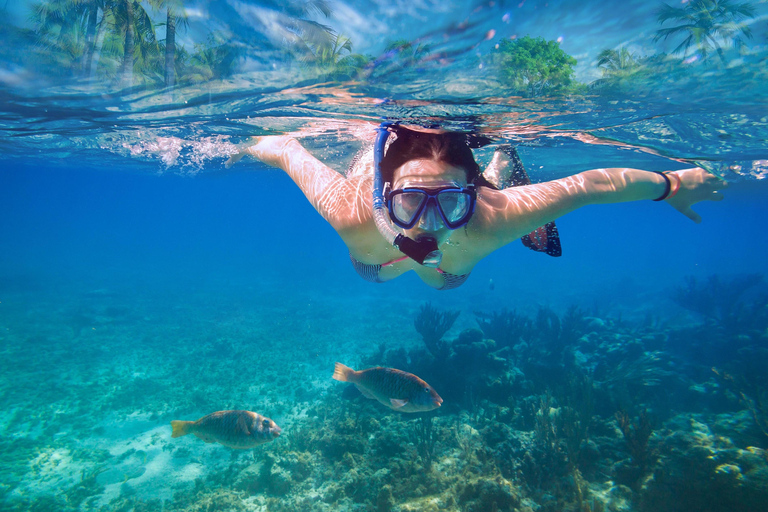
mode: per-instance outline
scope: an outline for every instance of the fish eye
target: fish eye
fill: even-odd
[[[265,427],[269,427],[270,425],[270,424],[269,420],[266,419],[262,421],[262,425]]]
[[[427,387],[423,389],[425,390],[424,391],[427,393],[429,393],[430,389]]]

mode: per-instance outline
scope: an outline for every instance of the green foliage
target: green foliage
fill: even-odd
[[[31,16],[34,30],[28,33],[20,29],[4,30],[4,40],[26,49],[22,52],[33,57],[23,63],[38,70],[43,74],[54,77],[66,76],[92,78],[130,85],[150,85],[160,87],[177,83],[195,83],[229,77],[233,74],[243,51],[232,42],[226,42],[216,34],[210,34],[206,43],[195,45],[192,54],[174,42],[176,28],[186,26],[181,0],[48,0],[34,4]],[[151,9],[163,9],[165,23],[156,23],[150,15]],[[158,40],[155,27],[166,26],[166,41]]]
[[[602,78],[589,85],[595,89],[599,87],[622,88],[628,81],[632,81],[644,68],[635,55],[631,53],[625,48],[621,48],[620,50],[606,49],[599,53],[597,66],[602,70]]]
[[[308,71],[330,80],[348,80],[357,78],[370,61],[367,57],[352,52],[352,41],[344,35],[329,32],[330,37],[321,40],[313,39],[302,39],[304,46],[300,60]]]
[[[577,63],[576,59],[570,56],[561,49],[558,42],[527,36],[513,40],[503,39],[493,54],[493,64],[497,67],[500,79],[517,94],[533,97],[571,92],[577,84],[573,80],[573,67]]]
[[[749,3],[734,3],[729,0],[691,0],[682,7],[673,7],[664,3],[657,11],[658,22],[663,25],[667,22],[678,22],[676,26],[658,29],[653,41],[665,40],[671,37],[684,36],[683,41],[674,49],[673,53],[683,52],[686,56],[689,49],[694,46],[704,59],[714,50],[724,64],[725,60],[723,47],[732,44],[736,46],[743,45],[743,38],[752,38],[751,30],[743,21],[755,17],[756,13],[754,6]]]
[[[645,58],[637,56],[624,47],[618,50],[608,49],[602,50],[598,56],[597,66],[601,69],[602,77],[588,85],[591,89],[603,92],[617,92],[630,95],[644,94],[658,86],[660,78],[666,74],[672,73],[681,66],[678,60],[668,61],[662,57]]]
[[[54,0],[32,4],[31,20],[35,27],[35,44],[43,50],[37,55],[43,60],[41,64],[68,69],[74,75],[81,69],[86,47],[86,35],[89,18],[89,12],[84,3],[77,3],[67,0]]]
[[[423,45],[420,43],[414,43],[403,39],[396,40],[386,46],[385,52],[393,54],[396,58],[396,62],[402,67],[413,66],[429,55],[430,51],[429,45]]]
[[[430,46],[419,43],[415,43],[404,39],[400,39],[392,42],[387,45],[383,54],[374,61],[370,63],[370,73],[369,77],[373,79],[381,79],[389,75],[393,75],[398,80],[402,79],[402,73],[406,71],[419,69],[425,64],[430,54],[431,50]]]
[[[198,83],[231,77],[235,71],[243,50],[233,44],[225,41],[216,34],[209,34],[206,44],[198,44],[194,46],[195,53],[190,55],[183,49],[177,50],[176,67],[176,72],[181,83]]]

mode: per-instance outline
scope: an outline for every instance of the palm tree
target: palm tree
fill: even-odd
[[[304,41],[306,48],[302,60],[306,65],[315,69],[325,76],[335,79],[350,79],[355,77],[359,71],[368,64],[368,59],[362,55],[352,53],[352,41],[342,34],[330,33],[329,41],[323,41],[318,44],[311,41]]]
[[[180,68],[179,81],[198,83],[230,77],[234,71],[236,63],[242,52],[242,48],[232,44],[216,33],[210,33],[206,43],[195,45],[195,53],[189,56],[185,49],[180,48],[178,58]]]
[[[614,87],[619,87],[626,85],[627,81],[637,76],[644,68],[644,67],[632,53],[626,48],[622,47],[620,50],[606,49],[599,53],[596,66],[602,70],[602,77],[589,84],[591,88]]]
[[[323,46],[332,46],[335,42],[335,32],[329,27],[308,18],[312,15],[318,15],[330,19],[332,12],[327,0],[263,0],[260,5],[271,9],[277,15],[266,23],[264,33],[268,38],[282,46],[296,58],[301,61],[311,59],[315,52],[307,50],[309,47],[316,48]]]
[[[396,40],[385,47],[385,54],[393,56],[396,63],[401,67],[410,67],[415,65],[428,56],[430,52],[430,46],[419,43],[414,43],[407,40]]]
[[[111,5],[109,0],[73,0],[75,4],[83,8],[87,19],[87,25],[85,35],[85,48],[81,72],[83,77],[89,77],[93,76],[93,60],[97,45],[102,29],[105,25],[104,22],[108,15]]]
[[[172,87],[176,81],[176,58],[177,48],[175,38],[177,27],[180,26],[187,28],[188,24],[184,7],[182,0],[148,0],[150,5],[154,8],[161,9],[165,9],[166,19],[165,25],[166,31],[163,73],[164,80],[163,80],[165,87]]]
[[[623,74],[636,68],[639,65],[634,57],[624,46],[619,50],[605,49],[598,56],[597,66],[603,69],[603,75],[614,75]]]
[[[134,83],[137,73],[141,81],[162,82],[162,67],[159,61],[161,50],[155,35],[154,24],[139,0],[107,0],[104,18],[101,23],[106,25],[104,40],[100,49],[101,58],[99,64],[99,72],[104,76],[114,78],[123,87],[131,87]]]
[[[175,83],[175,56],[176,50],[175,39],[177,15],[177,11],[179,7],[178,2],[174,2],[168,1],[166,7],[166,28],[165,51],[164,82],[166,87],[173,87]]]
[[[83,57],[84,43],[84,35],[86,31],[87,12],[82,7],[67,0],[53,0],[33,4],[31,18],[34,24],[37,43],[46,53],[45,57],[73,72]]]
[[[748,3],[734,3],[729,0],[690,0],[684,7],[678,8],[664,4],[657,12],[657,19],[662,25],[668,21],[676,21],[682,23],[677,26],[659,29],[654,37],[656,41],[680,34],[685,36],[684,40],[674,49],[673,53],[683,51],[685,57],[690,47],[695,46],[704,59],[712,49],[716,51],[722,62],[725,62],[722,45],[730,41],[737,45],[743,44],[741,37],[752,38],[750,28],[742,21],[755,17],[755,7]]]
[[[124,53],[122,65],[120,73],[122,85],[124,87],[130,87],[133,83],[133,78],[135,35],[135,29],[133,21],[134,15],[134,0],[122,0],[122,7],[124,10],[125,36]]]

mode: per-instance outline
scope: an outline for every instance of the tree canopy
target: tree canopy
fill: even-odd
[[[573,67],[577,63],[576,59],[564,52],[557,41],[548,41],[541,37],[535,38],[527,36],[515,40],[503,39],[494,53],[494,63],[498,69],[500,79],[508,86],[520,94],[527,96],[538,96],[568,92],[573,85]]]

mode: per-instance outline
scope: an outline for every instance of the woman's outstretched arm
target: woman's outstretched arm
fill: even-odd
[[[359,227],[370,215],[370,207],[366,208],[366,200],[370,200],[370,185],[366,190],[362,179],[348,179],[313,156],[294,138],[287,136],[265,136],[255,138],[243,147],[241,151],[231,156],[225,165],[228,169],[245,156],[249,155],[270,166],[284,170],[298,186],[316,210],[342,235],[347,231]]]
[[[603,204],[656,199],[663,195],[667,186],[665,178],[658,173],[626,168],[610,168],[586,171],[566,178],[533,185],[509,188],[499,191],[483,189],[483,202],[488,206],[479,211],[477,216],[478,228],[490,242],[490,246],[483,249],[490,252],[543,225],[583,206],[594,204]],[[726,182],[700,168],[692,168],[667,173],[672,190],[665,201],[695,222],[701,222],[701,217],[690,208],[696,203],[705,200],[718,201],[724,199],[720,191],[727,186]]]

